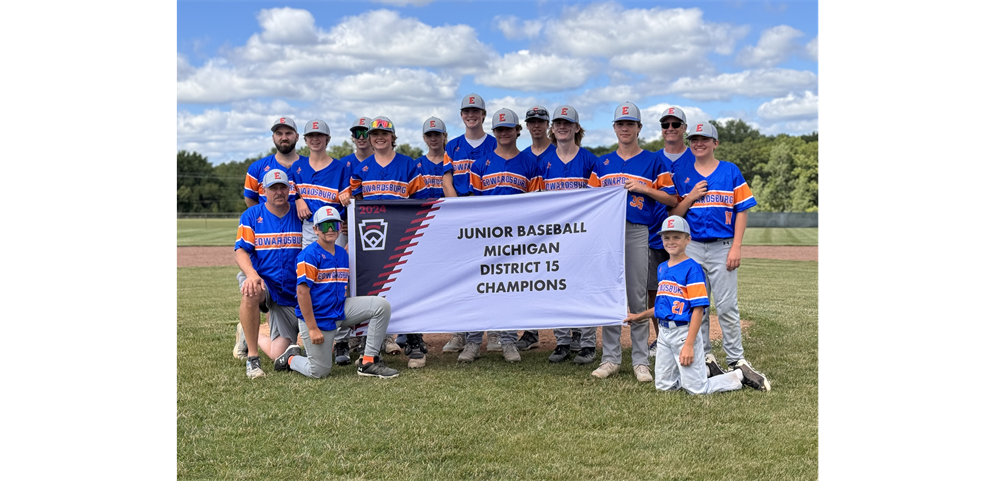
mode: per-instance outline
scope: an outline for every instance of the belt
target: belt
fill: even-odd
[[[732,238],[709,238],[707,239],[703,239],[699,240],[695,239],[691,239],[693,240],[700,243],[712,243],[720,241],[732,240]]]
[[[680,326],[685,326],[690,323],[687,321],[670,321],[657,318],[657,321],[661,327],[669,329],[676,328]]]

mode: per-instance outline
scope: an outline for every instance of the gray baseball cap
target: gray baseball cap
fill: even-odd
[[[549,114],[547,110],[544,106],[535,106],[526,111],[525,116],[526,121],[533,119],[537,119],[541,120],[550,121]]]
[[[266,173],[263,179],[263,184],[264,188],[268,188],[275,184],[280,183],[285,185],[290,186],[288,177],[287,173],[281,170],[277,169],[272,169]]]
[[[669,116],[674,117],[680,119],[683,123],[687,123],[687,119],[683,110],[677,107],[669,107],[664,110],[662,115],[659,120],[662,122],[664,118]]]
[[[319,133],[331,136],[330,135],[330,131],[328,125],[322,120],[312,120],[306,124],[304,132],[305,132],[305,136],[312,133]]]
[[[567,120],[573,123],[579,123],[579,118],[577,112],[574,108],[568,105],[558,106],[554,111],[554,115],[552,118],[552,120],[562,119]]]
[[[436,132],[447,133],[446,126],[442,120],[434,116],[427,119],[423,124],[423,134],[434,131]]]
[[[492,128],[503,127],[514,127],[520,123],[517,115],[514,111],[504,108],[497,111],[492,118]]]
[[[313,223],[316,225],[325,221],[332,220],[341,222],[342,221],[341,217],[336,208],[326,205],[317,209],[317,210],[313,215]]]
[[[632,121],[641,122],[641,115],[637,106],[630,102],[626,102],[619,105],[615,110],[614,121],[627,120]]]
[[[350,128],[350,132],[357,128],[369,129],[369,126],[373,123],[373,119],[366,117],[360,117],[355,120]]]
[[[673,231],[682,232],[686,233],[690,235],[690,228],[687,222],[683,217],[672,215],[665,219],[662,224],[660,232],[661,233]]]
[[[393,133],[395,131],[393,123],[387,117],[381,116],[375,118],[370,124],[369,131],[379,130],[388,131]]]
[[[461,110],[469,108],[475,108],[483,110],[486,110],[484,99],[482,99],[478,94],[472,93],[465,96],[462,101],[461,106]]]
[[[687,134],[688,138],[699,136],[709,137],[718,140],[718,133],[714,126],[707,122],[690,125]]]
[[[271,131],[274,132],[279,126],[283,125],[287,126],[291,128],[296,132],[297,131],[297,127],[295,123],[292,118],[286,117],[281,117],[276,120],[271,127]]]

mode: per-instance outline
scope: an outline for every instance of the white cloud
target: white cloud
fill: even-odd
[[[607,108],[614,109],[618,104],[628,101],[638,104],[640,100],[644,98],[645,94],[641,89],[630,84],[617,84],[589,89],[577,95],[571,96],[567,99],[567,103],[577,109],[579,114],[585,110],[593,110],[601,108]]]
[[[705,56],[712,52],[724,55],[731,54],[736,41],[748,32],[748,27],[738,27],[726,24],[707,23],[703,21],[702,11],[696,8],[688,9],[624,9],[620,4],[604,3],[577,7],[566,7],[561,18],[547,22],[545,29],[548,47],[551,52],[582,57],[597,56],[608,58],[612,66],[644,74],[653,74],[669,79],[675,71],[700,71],[709,67]]]
[[[181,54],[177,54],[177,82],[185,79],[194,73],[195,69],[191,66],[185,56]]]
[[[813,60],[818,61],[818,35],[805,45],[805,51],[809,59]]]
[[[261,11],[257,17],[263,31],[251,36],[245,45],[231,49],[226,57],[210,59],[202,67],[191,69],[185,59],[178,61],[177,99],[179,103],[214,103],[261,97],[277,97],[302,100],[314,100],[326,89],[352,74],[367,73],[379,67],[389,69],[399,67],[437,68],[458,73],[480,70],[494,55],[493,51],[478,40],[473,29],[465,25],[429,26],[414,18],[402,18],[397,12],[378,10],[347,18],[327,31],[315,27],[313,17],[305,10],[282,8]],[[369,39],[384,39],[373,43]]]
[[[764,119],[771,120],[786,120],[811,119],[818,116],[818,96],[809,91],[805,91],[803,95],[796,97],[794,93],[790,93],[785,97],[777,98],[762,104],[757,111],[758,116]]]
[[[770,68],[784,61],[799,48],[795,40],[804,33],[786,25],[781,25],[763,31],[756,46],[747,46],[742,49],[736,59],[738,64],[748,67],[763,67]]]
[[[315,28],[315,20],[311,13],[305,10],[295,9],[286,7],[262,10],[257,14],[257,21],[263,29],[261,37],[267,43],[298,45],[312,44],[317,41],[317,32]]]
[[[537,20],[530,20],[522,21],[516,17],[511,15],[499,15],[494,18],[493,22],[495,27],[503,33],[505,38],[514,40],[535,38],[539,35],[543,25],[541,21]]]
[[[818,119],[805,120],[786,122],[760,126],[751,122],[748,122],[750,126],[756,128],[764,135],[778,135],[783,133],[790,135],[799,135],[810,134],[813,132],[818,132]]]
[[[793,91],[817,89],[818,83],[817,77],[813,72],[785,69],[759,69],[733,73],[725,73],[713,76],[685,77],[678,79],[667,88],[668,93],[677,94],[689,99],[702,101],[717,100],[728,100],[734,96],[758,97],[771,96],[781,96]]]
[[[454,98],[459,84],[459,79],[451,76],[441,75],[425,70],[379,68],[375,70],[345,77],[328,83],[329,92],[344,101],[382,101],[394,104],[424,104],[426,99]]]
[[[585,84],[590,76],[598,72],[590,60],[552,55],[533,54],[527,51],[521,51],[507,54],[500,58],[491,61],[485,71],[475,77],[476,82],[481,85],[526,91],[534,91],[539,90],[555,92],[576,88]]]

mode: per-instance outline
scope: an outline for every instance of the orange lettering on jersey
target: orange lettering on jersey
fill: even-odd
[[[628,204],[641,210],[643,209],[644,202],[644,198],[641,196],[633,196],[632,201]]]
[[[611,160],[607,159],[604,161],[604,165],[609,165],[610,161]]]
[[[682,314],[684,309],[685,303],[680,301],[673,301],[672,308],[672,313],[678,315]]]
[[[727,211],[726,213],[725,211],[725,224],[730,225],[732,224],[732,212]]]

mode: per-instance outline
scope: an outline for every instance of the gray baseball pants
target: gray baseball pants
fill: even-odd
[[[304,320],[298,317],[298,324],[303,341],[307,356],[294,356],[290,364],[290,368],[306,376],[314,378],[321,378],[328,375],[334,362],[334,344],[333,339],[338,331],[347,331],[351,327],[368,320],[370,321],[364,355],[373,357],[379,355],[380,346],[384,340],[391,313],[390,303],[386,299],[376,296],[362,296],[344,299],[344,311],[345,319],[336,323],[337,329],[333,331],[322,331],[325,340],[320,344],[312,344],[308,328]]]
[[[725,352],[727,364],[732,365],[744,357],[737,295],[738,285],[738,269],[731,271],[726,270],[726,263],[733,239],[722,239],[702,244],[692,240],[686,250],[686,254],[701,265],[705,273],[707,290],[716,308],[719,323],[723,337],[723,348]],[[709,307],[705,307],[699,336],[704,340],[709,340]],[[711,342],[703,342],[705,355],[711,352]]]
[[[646,225],[632,223],[627,221],[625,236],[625,275],[628,312],[639,313],[646,310],[648,263],[648,229]],[[630,324],[630,335],[632,346],[632,364],[649,366],[648,357],[649,322]],[[601,363],[610,362],[621,365],[621,324],[612,326],[602,326],[602,354]]]
[[[701,334],[697,336],[694,343],[694,357],[691,366],[681,366],[679,360],[681,351],[688,336],[689,326],[685,325],[672,328],[660,327],[657,342],[657,352],[655,364],[655,388],[662,391],[674,390],[682,388],[691,394],[708,394],[716,392],[731,391],[741,389],[742,384],[734,371],[708,378],[708,369],[705,365],[702,339]],[[651,322],[657,322],[656,318]]]

